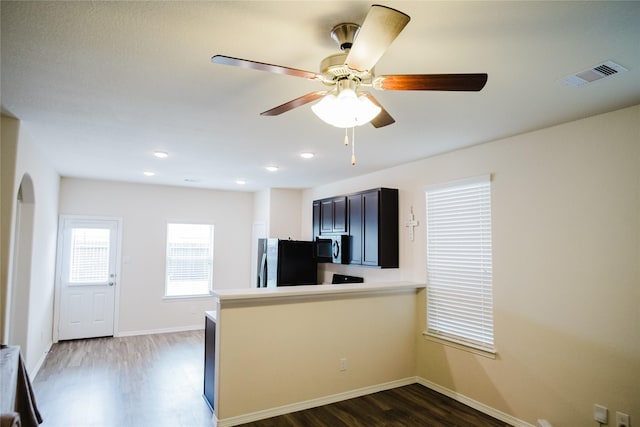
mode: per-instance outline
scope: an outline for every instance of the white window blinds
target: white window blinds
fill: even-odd
[[[109,267],[110,239],[110,229],[88,228],[73,228],[71,231],[71,240],[69,274],[69,283],[82,283],[86,284],[91,283],[104,283],[108,281]]]
[[[427,295],[427,331],[430,335],[489,351],[494,352],[493,324],[492,275],[491,206],[490,176],[431,187],[426,191],[427,235],[427,266],[428,272]]]
[[[208,294],[212,288],[213,240],[213,225],[201,224],[168,224],[167,232],[166,287],[165,296],[191,296]]]

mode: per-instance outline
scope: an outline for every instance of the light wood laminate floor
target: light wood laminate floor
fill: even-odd
[[[118,427],[122,426],[141,427],[211,427],[211,413],[202,396],[203,384],[204,340],[203,330],[186,332],[116,338],[100,338],[60,342],[54,345],[33,382],[37,403],[44,420],[43,427],[87,427],[91,426]]]

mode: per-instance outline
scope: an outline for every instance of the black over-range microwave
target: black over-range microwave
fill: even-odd
[[[315,245],[317,262],[347,264],[349,263],[349,254],[350,256],[349,242],[350,236],[346,235],[337,235],[333,236],[320,236],[316,237]]]

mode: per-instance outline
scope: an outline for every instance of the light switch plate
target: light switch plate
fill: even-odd
[[[608,409],[604,406],[596,404],[594,406],[594,420],[602,424],[607,424],[608,422]]]

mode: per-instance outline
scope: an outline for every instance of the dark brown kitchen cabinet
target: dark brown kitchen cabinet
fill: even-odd
[[[347,209],[346,196],[341,196],[328,199],[324,199],[320,201],[320,234],[345,233],[347,232]]]
[[[313,239],[314,239],[320,235],[320,201],[317,200],[313,202]]]
[[[397,268],[399,264],[398,237],[399,230],[398,205],[398,189],[378,188],[344,196],[334,197],[313,201],[313,236],[344,234],[349,234],[349,254],[348,263],[354,265],[372,266],[382,268]]]
[[[398,235],[398,189],[380,188],[349,196],[349,233],[351,237],[351,253],[350,264],[358,264],[383,268],[397,268],[399,264]]]
[[[355,194],[348,197],[349,227],[350,232],[349,233],[350,238],[349,245],[350,252],[349,263],[352,264],[362,264],[362,221],[363,217],[362,212],[362,194]]]
[[[371,191],[361,194],[363,207],[362,218],[362,265],[372,265],[377,266],[379,258],[379,196],[378,191]]]
[[[212,412],[215,408],[214,407],[215,365],[215,346],[216,324],[214,320],[207,315],[205,318],[205,343],[204,366],[204,391],[203,395]]]

